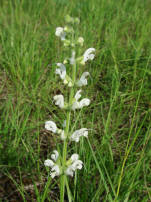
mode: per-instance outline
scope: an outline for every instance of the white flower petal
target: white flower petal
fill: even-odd
[[[76,101],[78,101],[80,99],[82,90],[78,90],[75,96]]]
[[[86,128],[82,128],[78,130],[77,130],[72,134],[70,138],[71,140],[72,141],[79,142],[79,139],[81,136],[88,137],[88,129]]]
[[[90,48],[86,50],[83,56],[84,57],[83,60],[84,63],[89,60],[93,60],[95,56],[93,53],[95,52],[95,48]]]
[[[63,81],[65,79],[66,73],[66,67],[61,63],[57,63],[57,66],[60,68],[57,68],[55,73],[59,75],[60,75],[60,77]]]
[[[64,108],[64,99],[63,95],[57,95],[53,97],[56,102],[55,101],[55,105],[58,105],[60,108]]]
[[[82,99],[79,103],[78,100],[80,99],[81,95],[81,90],[77,91],[77,92],[75,96],[75,100],[77,100],[72,103],[72,108],[71,106],[72,110],[84,108],[82,107],[87,106],[90,104],[90,100],[87,98]]]
[[[51,155],[51,159],[53,159],[54,161],[58,161],[57,160],[59,156],[59,154],[57,150],[54,150],[53,153],[55,153]]]
[[[78,169],[82,169],[83,163],[81,160],[78,160],[79,156],[78,154],[73,154],[70,159],[72,160],[72,164],[67,167],[66,172],[65,170],[66,175],[68,175],[72,177],[73,177],[74,172]]]
[[[66,170],[65,173],[67,175],[73,177],[74,172],[73,171],[71,164]]]
[[[52,167],[50,174],[50,175],[53,179],[55,176],[59,176],[60,174],[60,169],[58,165],[56,165]],[[52,172],[53,171],[55,172]]]
[[[45,129],[49,131],[53,131],[51,132],[56,133],[57,129],[57,128],[56,124],[52,121],[46,121],[45,124]]]
[[[88,106],[90,103],[90,99],[86,98],[85,98],[81,100],[80,103],[80,108],[85,107],[83,106]]]
[[[44,165],[49,167],[53,167],[54,166],[54,162],[51,160],[47,159],[46,161],[45,159]]]
[[[56,30],[55,35],[61,38],[61,40],[65,40],[66,32],[65,34],[64,28],[60,27],[57,27]]]
[[[75,161],[72,165],[72,166],[74,170],[78,169],[82,169],[83,162],[80,160]]]
[[[84,72],[81,77],[79,81],[77,81],[77,84],[79,87],[87,85],[87,81],[86,77],[90,75],[89,72]]]
[[[56,175],[56,172],[50,172],[51,179],[52,177],[53,179]]]
[[[60,169],[58,165],[56,165],[52,167],[51,171],[55,171],[57,176],[58,175],[60,174]]]
[[[71,106],[72,110],[78,109],[82,108],[80,107],[80,103],[76,101],[72,104],[72,108]]]
[[[74,153],[71,157],[72,162],[76,161],[77,159],[78,161],[79,155],[75,153],[75,155]]]

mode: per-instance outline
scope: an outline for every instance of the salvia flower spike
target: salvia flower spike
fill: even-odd
[[[55,134],[59,134],[59,137],[63,143],[63,144],[58,143],[57,148],[59,148],[59,152],[55,149],[51,155],[51,159],[45,160],[44,165],[50,168],[50,174],[51,178],[55,177],[60,176],[61,180],[60,181],[60,201],[63,202],[64,200],[64,196],[66,180],[65,175],[68,176],[73,177],[75,172],[83,168],[83,162],[79,159],[79,155],[76,153],[72,154],[68,160],[69,151],[68,150],[69,142],[71,147],[73,141],[77,143],[81,140],[81,136],[82,137],[88,138],[88,130],[90,129],[84,128],[79,129],[72,132],[69,131],[73,130],[71,122],[72,118],[71,114],[77,110],[90,105],[90,98],[85,98],[81,99],[81,94],[82,90],[77,88],[89,85],[87,80],[90,75],[88,71],[83,72],[79,80],[75,77],[77,76],[77,65],[85,65],[87,61],[91,61],[94,59],[96,50],[92,47],[87,49],[81,57],[76,51],[76,47],[78,46],[81,48],[83,47],[84,37],[78,36],[74,33],[75,27],[79,24],[80,20],[77,18],[73,18],[68,15],[64,18],[67,24],[63,27],[57,27],[55,33],[55,34],[63,43],[65,50],[69,50],[65,52],[70,52],[70,55],[68,56],[61,62],[56,63],[56,68],[55,72],[60,78],[66,86],[70,87],[69,90],[68,97],[65,96],[65,100],[69,100],[66,103],[64,100],[64,95],[61,94],[53,96],[54,104],[60,108],[59,112],[61,113],[61,108],[64,114],[66,114],[66,118],[60,121],[62,123],[62,129],[58,128],[55,122],[51,120],[45,122],[45,129]]]

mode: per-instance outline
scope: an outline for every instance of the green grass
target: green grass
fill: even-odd
[[[56,27],[64,25],[64,17],[67,13],[74,17],[79,17],[81,22],[77,29],[78,34],[84,37],[85,41],[82,53],[89,47],[93,47],[97,49],[96,59],[78,71],[80,75],[85,70],[90,72],[91,76],[88,86],[84,88],[84,97],[91,98],[91,105],[80,112],[80,119],[77,112],[77,118],[74,123],[76,128],[86,127],[94,129],[89,133],[89,141],[84,139],[77,145],[69,146],[69,153],[76,150],[80,155],[80,159],[84,161],[84,169],[78,172],[75,178],[69,179],[68,196],[70,191],[75,202],[86,202],[115,201],[121,202],[138,201],[151,201],[151,84],[150,80],[151,74],[151,5],[149,0],[72,0],[46,0],[21,0],[6,0],[0,2],[0,130],[0,200],[11,201],[11,197],[16,201],[59,201],[59,180],[47,180],[47,171],[43,164],[45,159],[50,157],[50,153],[57,147],[61,148],[62,142],[52,134],[44,130],[44,122],[52,117],[61,126],[66,115],[54,105],[52,97],[59,92],[68,93],[55,75],[55,63],[64,61],[65,53],[63,47],[55,34]]]

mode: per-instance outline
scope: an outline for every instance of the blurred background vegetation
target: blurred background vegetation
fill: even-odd
[[[86,40],[80,53],[93,46],[96,50],[96,57],[94,61],[79,69],[79,76],[84,71],[89,71],[91,75],[88,86],[84,88],[85,96],[91,98],[91,105],[80,112],[80,119],[76,119],[76,126],[80,128],[82,126],[93,129],[89,134],[89,141],[83,139],[80,148],[76,145],[70,149],[79,152],[85,166],[76,176],[75,180],[70,179],[72,193],[76,202],[98,201],[151,201],[151,145],[150,141],[151,131],[151,63],[150,59],[151,53],[151,5],[150,0],[70,0],[0,0],[0,7],[0,197],[1,201],[42,201],[47,180],[47,173],[43,163],[57,145],[61,147],[61,142],[52,134],[47,132],[44,128],[45,121],[51,118],[57,121],[61,125],[65,117],[53,103],[52,98],[56,93],[67,93],[67,89],[63,87],[62,83],[55,75],[55,62],[63,62],[65,55],[63,46],[55,35],[55,29],[59,26],[64,26],[64,17],[67,13],[73,17],[79,17],[81,22],[78,26],[76,32]],[[50,184],[50,188],[44,201],[59,201],[59,195],[58,180],[53,180]]]

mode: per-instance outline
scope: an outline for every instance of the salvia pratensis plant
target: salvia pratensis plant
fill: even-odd
[[[70,57],[65,58],[63,62],[56,63],[56,67],[55,74],[59,76],[63,83],[68,87],[69,91],[69,96],[64,98],[63,94],[55,95],[53,98],[54,102],[60,109],[64,110],[66,115],[66,119],[62,128],[58,128],[54,120],[50,120],[45,122],[45,129],[54,133],[58,135],[63,143],[63,147],[59,151],[55,150],[53,152],[50,159],[45,160],[44,165],[50,168],[50,178],[60,177],[60,201],[63,202],[64,200],[65,188],[66,184],[67,176],[73,177],[76,170],[81,170],[83,166],[83,162],[79,159],[79,155],[76,153],[72,154],[69,158],[68,149],[69,142],[71,148],[71,142],[75,142],[78,144],[82,136],[88,138],[88,130],[90,129],[84,128],[78,129],[72,132],[72,125],[71,123],[72,119],[71,114],[73,111],[75,116],[75,110],[81,109],[86,106],[90,105],[90,99],[86,98],[81,99],[81,95],[82,91],[80,88],[87,85],[87,80],[90,75],[89,72],[83,72],[80,78],[77,78],[77,67],[85,65],[87,61],[94,59],[95,55],[95,48],[88,48],[82,56],[77,56],[76,50],[78,45],[78,48],[82,48],[84,41],[83,37],[77,36],[75,32],[75,28],[79,22],[79,18],[73,18],[68,15],[65,17],[66,25],[65,27],[57,27],[55,34],[62,42],[65,48],[69,53],[71,49]],[[67,74],[66,65],[71,69],[71,76]],[[62,151],[62,153],[58,152]]]

